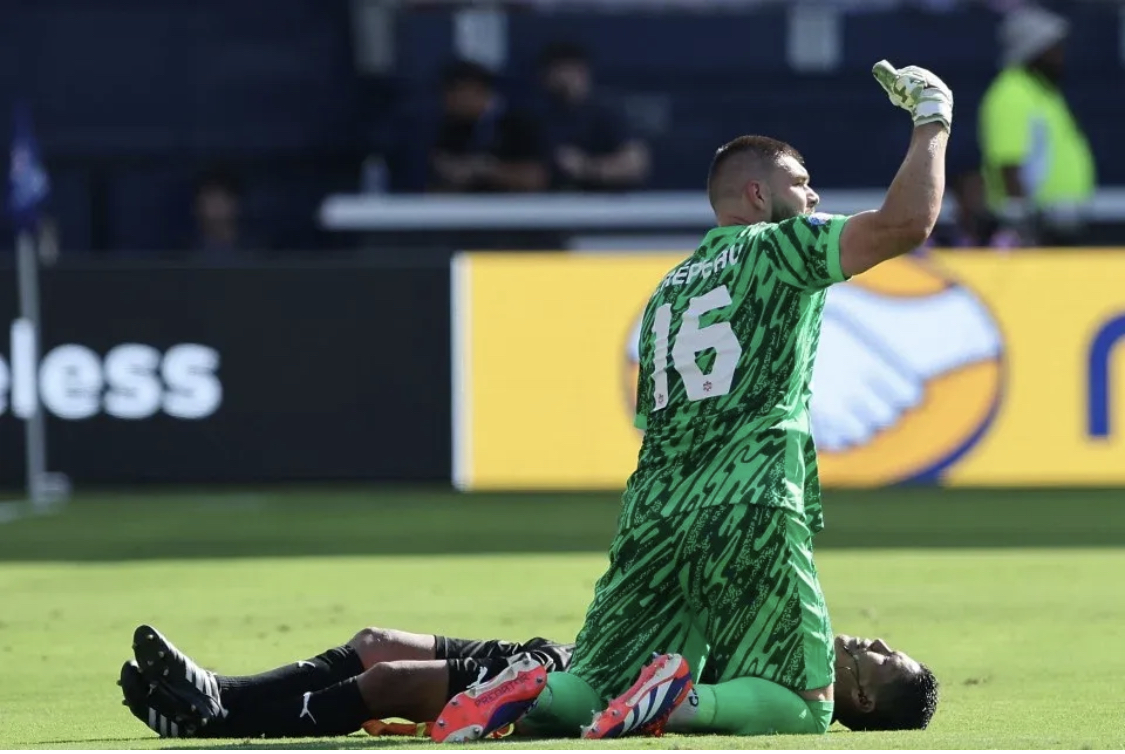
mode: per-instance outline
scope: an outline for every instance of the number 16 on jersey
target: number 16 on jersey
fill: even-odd
[[[691,298],[687,309],[682,315],[670,348],[672,325],[672,304],[663,304],[655,312],[652,330],[654,335],[653,364],[653,384],[654,410],[661,410],[668,405],[668,359],[670,351],[673,366],[683,383],[687,400],[696,401],[727,395],[732,387],[736,368],[742,353],[742,348],[729,322],[718,322],[703,327],[699,326],[700,317],[714,310],[729,306],[732,302],[727,285],[722,285],[704,294]],[[698,355],[710,349],[716,352],[710,372],[704,374],[697,362]]]

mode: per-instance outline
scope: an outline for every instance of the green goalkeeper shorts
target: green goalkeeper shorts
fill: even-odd
[[[785,509],[743,504],[707,507],[666,518],[655,519],[618,533],[611,547],[609,568],[596,584],[594,598],[576,642],[570,672],[584,679],[607,700],[627,690],[654,653],[680,653],[686,658],[697,682],[719,682],[741,677],[759,677],[798,691],[826,687],[834,681],[834,642],[829,619],[813,558],[812,537],[802,515]]]

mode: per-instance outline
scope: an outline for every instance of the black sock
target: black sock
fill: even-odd
[[[327,651],[309,660],[305,660],[252,676],[216,676],[223,706],[228,709],[237,708],[245,704],[255,704],[261,701],[299,696],[304,692],[321,690],[361,674],[364,669],[357,651],[347,644]]]
[[[337,736],[350,734],[360,729],[370,718],[371,714],[362,697],[356,677],[315,692],[306,692],[285,698],[263,698],[245,702],[225,718],[216,720],[204,729],[206,735],[213,737],[258,737],[273,738]]]

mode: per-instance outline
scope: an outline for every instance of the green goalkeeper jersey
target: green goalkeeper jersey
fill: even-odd
[[[847,218],[819,213],[792,218],[779,223],[718,227],[709,232],[693,255],[667,274],[646,305],[641,330],[636,426],[645,431],[637,467],[626,488],[621,524],[628,526],[657,516],[669,516],[704,506],[743,503],[781,507],[804,513],[813,532],[822,528],[819,483],[809,417],[810,384],[828,285],[845,280],[840,261],[840,236]]]

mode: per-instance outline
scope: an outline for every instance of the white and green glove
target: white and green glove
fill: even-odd
[[[931,123],[941,123],[947,130],[951,129],[953,104],[953,96],[949,87],[933,73],[925,69],[915,66],[896,69],[887,60],[882,60],[874,65],[872,72],[879,84],[887,93],[893,104],[910,112],[915,126]]]

